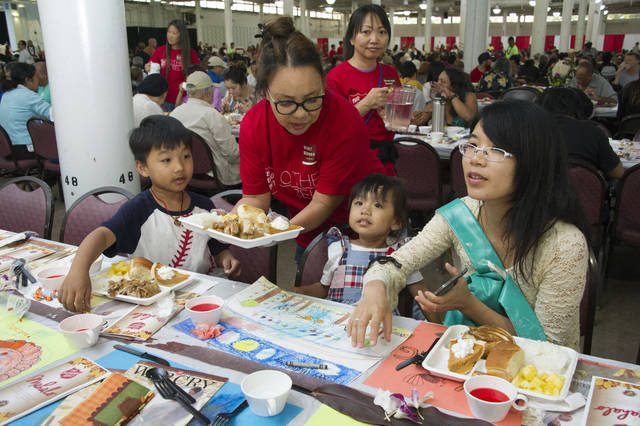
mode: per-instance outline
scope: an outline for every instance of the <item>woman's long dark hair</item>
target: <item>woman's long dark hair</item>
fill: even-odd
[[[377,16],[389,35],[389,42],[391,39],[391,26],[387,15],[385,11],[381,6],[373,4],[367,4],[360,7],[351,15],[344,39],[344,57],[346,61],[354,55],[354,47],[351,42],[351,39],[361,30],[363,22],[368,14],[373,14]]]
[[[506,239],[511,245],[508,249],[514,253],[514,263],[520,273],[529,276],[532,271],[536,248],[541,238],[558,220],[575,225],[587,236],[583,214],[568,176],[568,163],[565,145],[560,139],[560,133],[550,115],[537,105],[529,101],[509,100],[495,103],[484,108],[478,120],[489,139],[498,147],[514,155],[517,162],[513,184],[512,205],[506,215]],[[531,264],[525,264],[525,259],[531,253]]]
[[[467,92],[473,91],[470,87],[464,72],[461,71],[454,68],[446,68],[442,70],[447,74],[447,75],[451,83],[452,89],[455,94],[459,96],[460,99],[464,101]]]
[[[190,64],[191,53],[190,38],[186,26],[182,20],[173,20],[168,24],[167,31],[172,26],[176,27],[180,35],[179,43],[181,50],[181,57],[183,74],[186,78],[186,71]],[[167,41],[166,50],[166,73],[165,77],[169,80],[169,75],[171,55],[171,46]]]

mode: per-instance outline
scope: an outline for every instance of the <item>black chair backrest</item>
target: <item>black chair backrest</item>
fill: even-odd
[[[217,181],[217,175],[213,157],[208,145],[202,137],[193,131],[190,131],[192,138],[192,155],[194,166],[193,175],[206,174],[213,171],[213,176]]]
[[[532,87],[525,86],[521,87],[515,87],[508,89],[502,93],[500,99],[505,100],[509,99],[514,100],[525,100],[533,102],[539,97],[541,93],[538,89]]]
[[[597,294],[600,283],[601,272],[595,255],[592,249],[589,249],[589,261],[584,291],[580,306],[580,336],[584,336],[584,341],[582,353],[589,355],[591,350],[596,310]]]
[[[408,197],[408,206],[410,210],[435,211],[442,203],[442,184],[440,158],[435,149],[429,144],[420,139],[411,137],[400,137],[393,140],[399,155],[395,164],[397,175],[404,181]]]
[[[58,159],[58,154],[54,123],[49,120],[34,117],[29,119],[27,122],[27,129],[28,131],[34,146],[34,151],[39,158],[48,159]]]
[[[14,160],[11,146],[11,141],[9,136],[5,129],[0,125],[0,157],[2,157],[11,160],[17,169],[17,163],[16,165]]]
[[[314,238],[304,251],[298,263],[297,268],[294,286],[299,286],[310,285],[320,281],[323,269],[328,259],[328,248],[325,231]]]
[[[617,204],[615,210],[611,236],[617,241],[636,246],[640,246],[640,197],[637,196],[640,194],[640,163],[626,170],[617,187],[616,196]]]
[[[450,180],[451,188],[450,199],[461,198],[467,195],[467,191],[463,168],[462,165],[462,154],[457,146],[451,153],[450,160],[450,165],[451,175]]]
[[[617,137],[626,137],[630,139],[635,137],[636,133],[640,131],[640,113],[636,114],[632,114],[625,117],[621,120],[618,128]]]
[[[577,195],[585,215],[589,229],[590,234],[589,236],[591,245],[598,251],[604,240],[604,234],[605,226],[604,222],[606,203],[608,195],[608,184],[603,174],[590,163],[574,161],[570,163],[569,176]]]

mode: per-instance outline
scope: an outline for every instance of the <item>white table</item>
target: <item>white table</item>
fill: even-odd
[[[246,374],[235,370],[218,366],[173,352],[147,347],[142,343],[126,343],[142,351],[147,351],[175,363],[182,364],[194,370],[201,371],[228,378],[231,382],[239,383]],[[186,337],[183,333],[175,330],[172,326],[186,319],[188,314],[183,310],[153,336],[153,344],[165,344],[170,342],[183,341],[193,346],[198,346],[208,349],[213,349],[207,343]],[[321,404],[314,398],[292,390],[287,401],[304,409],[288,424],[293,425],[304,425],[314,414]],[[215,283],[214,287],[205,294],[214,294],[226,299],[245,288],[248,284],[236,282],[224,278],[195,274],[200,281],[205,280]],[[101,337],[97,345],[57,361],[56,364],[70,360],[81,354],[87,358],[95,360],[113,351],[113,345],[119,342]],[[378,363],[365,372],[349,385],[369,394],[375,395],[376,389],[363,384],[364,380],[378,367]],[[580,355],[580,358],[591,361],[602,362],[617,368],[640,369],[632,364],[585,355]],[[420,323],[414,319],[402,317],[393,317],[393,325],[407,329],[412,330]],[[57,328],[58,323],[51,319],[28,312],[25,317],[52,328]],[[441,411],[458,416],[459,414],[440,409]],[[38,374],[35,372],[26,377]]]
[[[464,140],[467,138],[462,138],[450,143],[432,143],[430,138],[428,136],[419,134],[406,134],[396,133],[394,139],[397,139],[401,137],[410,137],[422,140],[432,146],[436,151],[441,159],[450,159],[452,151]],[[410,142],[400,142],[406,144],[410,144]]]
[[[615,153],[619,155],[624,168],[626,169],[634,166],[640,163],[640,142],[636,142],[625,140],[624,143],[625,148],[623,150],[622,141],[620,140],[609,139],[610,144]]]
[[[616,104],[615,106],[607,107],[594,107],[593,117],[617,118],[617,113],[618,107]]]

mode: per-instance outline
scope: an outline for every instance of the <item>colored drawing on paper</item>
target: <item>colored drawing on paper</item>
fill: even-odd
[[[347,384],[360,375],[359,371],[306,354],[298,352],[279,346],[228,323],[222,322],[225,331],[219,337],[210,339],[205,342],[220,350],[242,358],[259,362],[263,364],[319,378],[341,384]],[[318,369],[287,367],[286,361],[320,364],[325,364],[329,367],[325,370]],[[195,338],[191,333],[194,326],[190,319],[188,319],[173,326],[188,335]]]
[[[36,363],[40,361],[42,351],[41,347],[25,340],[0,340],[0,382],[7,380],[27,370]]]
[[[0,386],[5,385],[27,374],[65,357],[79,350],[70,345],[61,333],[26,318],[19,319],[15,315],[0,311],[0,334],[5,344],[14,349],[9,350],[6,346],[1,348],[0,363]]]
[[[233,297],[226,307],[235,313],[265,328],[289,338],[324,347],[328,346],[343,351],[378,357],[385,355],[389,350],[383,349],[381,345],[363,350],[352,347],[351,340],[346,334],[346,326],[353,309],[345,306],[306,298],[294,293],[284,291],[264,278],[260,278],[257,282]],[[409,335],[408,331],[394,327],[392,334],[392,347],[396,346]],[[364,346],[369,346],[367,340]]]

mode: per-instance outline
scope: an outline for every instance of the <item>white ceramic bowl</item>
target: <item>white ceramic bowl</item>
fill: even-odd
[[[427,134],[431,131],[432,127],[433,126],[419,126],[418,129],[419,129],[419,133],[427,135],[425,134]]]
[[[251,410],[255,414],[259,416],[273,416],[278,414],[284,409],[289,392],[292,386],[292,379],[285,373],[274,370],[260,370],[249,375],[244,378],[241,383],[241,389],[245,396]]]
[[[53,290],[59,290],[65,278],[69,271],[69,266],[57,266],[55,267],[47,268],[40,271],[36,274],[36,278],[41,285],[45,288]]]
[[[215,295],[199,296],[186,303],[185,308],[189,317],[196,326],[205,326],[214,325],[218,323],[221,315],[225,300]],[[218,306],[217,308],[204,311],[195,310],[192,308],[204,304],[214,304]]]
[[[438,143],[442,140],[444,135],[443,132],[432,132],[428,134],[430,138],[432,143]]]
[[[464,130],[464,127],[456,126],[448,126],[446,132],[448,137],[451,138],[455,137],[457,134]]]

